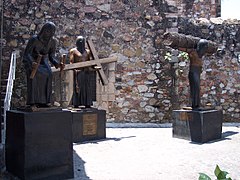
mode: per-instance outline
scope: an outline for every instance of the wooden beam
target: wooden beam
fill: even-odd
[[[108,84],[108,80],[103,70],[103,68],[101,64],[99,63],[97,63],[97,66],[101,67],[99,68],[101,69],[97,70],[98,73],[101,81],[103,85],[107,85]],[[91,39],[87,41],[89,48],[93,56],[94,60],[98,60],[99,58],[96,50]]]
[[[115,62],[117,61],[117,57],[116,56],[112,56],[114,57],[111,57],[95,60],[88,61],[75,63],[71,64],[66,64],[64,69],[63,69],[64,71],[69,70],[85,67],[93,66],[99,64],[97,63],[103,64],[108,63]],[[60,71],[60,68],[56,69],[57,68],[53,67],[51,68],[52,72],[56,72]]]
[[[95,48],[91,39],[87,41],[89,48],[92,53],[93,57],[95,60],[99,59],[98,54]]]

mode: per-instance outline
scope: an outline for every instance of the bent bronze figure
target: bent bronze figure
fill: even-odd
[[[62,64],[58,62],[55,55],[56,47],[56,41],[53,37],[56,29],[55,24],[51,22],[46,22],[43,26],[39,34],[32,36],[29,40],[25,49],[23,57],[23,63],[26,71],[27,79],[27,105],[41,107],[47,107],[51,104],[52,88],[52,73],[51,68],[48,61],[49,61],[57,68],[65,68]],[[38,60],[40,62],[35,62]]]
[[[217,50],[217,46],[215,42],[209,41],[205,39],[201,39],[193,36],[176,33],[170,33],[168,32],[164,34],[164,39],[163,43],[166,45],[178,50],[183,51],[188,53],[190,61],[189,73],[188,75],[190,87],[190,92],[192,107],[192,109],[199,109],[200,107],[200,77],[202,70],[202,66],[203,64],[202,59],[204,55],[209,55],[215,53]]]

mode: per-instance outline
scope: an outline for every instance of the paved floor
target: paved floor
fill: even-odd
[[[74,144],[74,172],[75,176],[74,180],[197,180],[200,172],[204,172],[214,179],[214,170],[217,163],[222,170],[228,171],[231,179],[240,180],[240,128],[237,126],[223,127],[222,139],[204,144],[198,144],[185,140],[172,137],[172,128],[165,126],[161,128],[154,126],[146,128],[139,127],[137,128],[118,128],[107,128],[107,138],[103,140],[87,142],[80,144]],[[13,179],[8,175],[0,176],[0,179],[9,180]]]
[[[172,138],[172,128],[107,128],[107,139],[100,141],[90,142],[78,145],[74,145],[75,169],[75,179],[88,180],[88,179],[95,180],[197,180],[200,172],[206,173],[214,180],[214,170],[217,164],[223,170],[227,171],[232,179],[240,180],[240,127],[223,127],[222,139],[204,144],[198,144],[185,140],[176,138]]]

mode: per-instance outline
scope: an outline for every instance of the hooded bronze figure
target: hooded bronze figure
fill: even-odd
[[[27,105],[41,107],[47,107],[51,104],[52,90],[52,73],[51,68],[49,64],[49,60],[56,68],[63,68],[56,58],[55,54],[56,48],[56,41],[53,37],[55,33],[56,28],[55,24],[51,22],[48,22],[43,25],[38,35],[33,35],[29,40],[25,49],[23,57],[23,63],[26,71],[27,79]],[[34,77],[30,77],[33,71],[35,71]],[[39,62],[35,62],[38,58]]]
[[[94,74],[93,73],[93,69],[90,67],[83,67],[85,68],[75,69],[74,72],[74,89],[72,101],[73,106],[76,108],[80,106],[84,106],[86,108],[90,108],[93,104],[92,93],[91,88],[92,78]],[[69,55],[70,53],[70,63],[74,63],[88,61],[90,60],[90,50],[85,48],[85,38],[82,36],[78,36],[76,40],[76,47],[71,49]]]

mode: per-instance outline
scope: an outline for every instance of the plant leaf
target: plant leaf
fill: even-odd
[[[223,171],[222,171],[218,174],[217,178],[220,179],[226,179],[228,177],[226,177],[228,173],[229,172]]]
[[[219,166],[217,164],[214,172],[215,173],[215,177],[216,176],[218,180],[231,180],[231,178],[228,178],[226,177],[229,173],[225,171],[220,170]]]
[[[200,175],[198,179],[199,180],[211,180],[211,178],[207,175],[204,173],[199,173]]]
[[[214,171],[215,176],[218,177],[218,176],[221,172],[221,171],[218,165],[216,165],[216,167]]]

